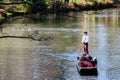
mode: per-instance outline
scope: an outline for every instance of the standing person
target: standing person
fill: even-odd
[[[88,44],[89,38],[88,33],[85,31],[84,33],[83,31],[82,42],[84,50],[85,53],[88,54],[89,54],[88,48]]]

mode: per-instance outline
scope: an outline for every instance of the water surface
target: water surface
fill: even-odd
[[[46,16],[38,18],[34,18],[16,17],[11,19],[9,23],[2,25],[0,36],[7,36],[5,35],[14,36],[31,36],[37,39],[46,37],[51,38],[51,39],[39,41],[29,39],[19,38],[0,38],[0,80],[119,80],[120,78],[119,73],[120,75],[120,70],[119,66],[120,66],[119,60],[120,54],[120,23],[119,10],[115,9],[111,9],[93,12],[95,11],[82,12],[74,13],[70,13],[58,15],[52,15],[50,14]],[[77,56],[82,54],[83,52],[81,45],[81,40],[82,32],[84,31],[88,31],[90,38],[89,46],[89,50],[91,55],[97,57],[98,63],[98,76],[81,76],[77,73],[76,66],[76,58]]]

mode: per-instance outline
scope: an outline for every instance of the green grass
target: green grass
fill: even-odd
[[[80,0],[70,0],[70,2],[74,2],[79,3],[82,1]]]
[[[12,16],[13,14],[9,12],[7,12],[7,16]]]

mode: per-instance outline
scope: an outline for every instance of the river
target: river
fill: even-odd
[[[0,36],[31,36],[38,39],[42,37],[46,37],[49,39],[40,41],[24,38],[0,38],[0,80],[119,80],[120,78],[119,73],[120,75],[120,57],[120,22],[120,10],[118,9],[106,9],[108,10],[95,11],[75,12],[77,13],[70,12],[70,13],[55,15],[50,14],[43,17],[38,18],[24,17],[21,16],[12,18],[9,22],[0,26],[1,28]],[[77,71],[76,66],[76,57],[82,54],[83,52],[81,45],[81,40],[82,32],[87,30],[90,37],[89,47],[89,51],[91,56],[97,57],[98,63],[98,76],[80,76]]]

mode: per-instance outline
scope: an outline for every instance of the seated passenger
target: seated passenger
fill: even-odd
[[[94,67],[94,65],[90,62],[92,61],[82,61],[80,64],[81,67]]]
[[[96,57],[92,58],[91,63],[92,61],[92,63],[94,67],[97,63]]]
[[[83,54],[80,58],[81,61],[91,61],[92,59],[92,57],[88,54]]]

